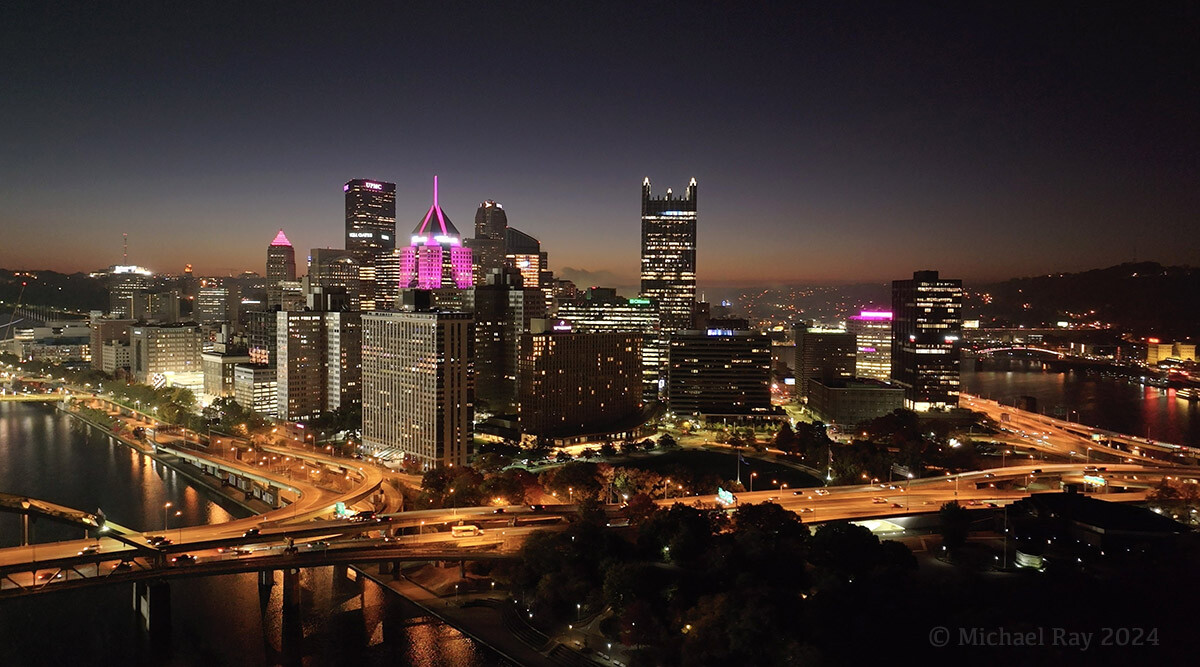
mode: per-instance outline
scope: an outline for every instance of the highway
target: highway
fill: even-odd
[[[1181,455],[1193,449],[1165,443],[1150,443],[1150,441],[1024,411],[965,393],[960,395],[960,406],[983,413],[998,423],[1003,430],[1025,446],[1070,460],[1088,460],[1089,455],[1103,454],[1120,461],[1140,461],[1158,465],[1171,465]],[[1095,434],[1105,438],[1137,443],[1129,451],[1110,446],[1079,433]],[[1151,448],[1157,456],[1147,455]]]
[[[946,476],[864,485],[796,489],[784,488],[735,494],[737,504],[773,502],[801,515],[806,523],[853,519],[882,518],[938,511],[944,503],[956,500],[967,507],[1004,506],[1036,492],[1057,490],[1057,481],[1084,484],[1084,476],[1104,477],[1109,486],[1135,490],[1096,493],[1095,497],[1110,501],[1133,502],[1144,500],[1148,489],[1165,477],[1200,478],[1200,467],[1148,466],[1137,464],[1056,464],[1043,463],[1036,465],[1018,465]],[[719,503],[715,495],[705,495],[655,501],[660,505],[668,506],[677,502],[689,504],[698,502],[706,506]],[[1089,470],[1100,466],[1105,470]]]

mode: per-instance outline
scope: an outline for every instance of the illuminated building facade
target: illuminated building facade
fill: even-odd
[[[458,231],[438,203],[438,179],[434,176],[433,203],[411,235],[411,245],[403,249],[400,256],[399,271],[401,288],[415,288],[425,290],[448,288],[466,289],[473,285],[473,271],[471,250],[463,246]]]
[[[202,380],[201,355],[202,351],[200,327],[194,325],[177,324],[173,325],[151,325],[130,327],[130,353],[131,371],[137,381],[143,383],[152,383],[152,376],[165,375],[195,374]]]
[[[668,353],[666,396],[669,409],[677,415],[699,415],[711,420],[733,420],[776,419],[778,411],[772,407],[770,389],[771,340],[765,333],[724,329],[679,331],[671,335]]]
[[[891,376],[891,347],[892,315],[891,311],[863,310],[856,316],[848,317],[847,330],[855,336],[857,350],[856,369],[857,377],[887,381]]]
[[[505,252],[505,262],[520,273],[526,287],[541,288],[541,273],[546,269],[546,254],[541,251],[540,242],[530,235],[509,226],[506,231]]]
[[[473,398],[472,373],[474,332],[471,314],[462,313],[429,312],[375,312],[362,315],[363,448],[386,459],[409,458],[428,468],[440,465],[465,465],[472,451]]]
[[[325,376],[327,359],[325,342],[324,313],[299,311],[279,311],[274,314],[276,318],[276,337],[277,417],[288,420],[305,420],[317,417],[325,410],[326,400]]]
[[[893,319],[891,380],[905,389],[905,407],[919,411],[957,407],[960,388],[959,370],[962,329],[962,280],[942,279],[936,271],[914,271],[913,279],[893,281],[892,306]]]
[[[669,332],[691,328],[696,292],[697,189],[695,178],[691,180],[682,199],[673,197],[670,188],[664,197],[652,197],[650,181],[647,177],[642,187],[641,247],[641,296],[655,300],[660,310],[662,331]]]
[[[375,263],[378,256],[387,254],[396,249],[396,226],[395,183],[362,179],[354,179],[344,184],[345,202],[345,248],[353,253],[359,260],[362,305],[364,309],[374,308],[376,277]]]
[[[582,333],[637,333],[641,335],[641,351],[643,386],[643,401],[657,401],[662,367],[665,362],[666,353],[660,333],[659,314],[657,306],[652,300],[644,298],[625,298],[617,296],[615,289],[607,288],[589,288],[582,299],[560,303],[556,315],[572,322],[575,331]]]
[[[269,311],[282,305],[282,289],[280,285],[280,281],[296,281],[296,265],[294,248],[281,228],[276,236],[269,245],[267,251],[266,273],[267,283],[267,304]]]
[[[846,331],[820,328],[811,328],[799,323],[795,328],[796,360],[796,383],[797,393],[802,396],[807,396],[809,392],[809,382],[815,380],[828,382],[849,380],[855,378],[856,354],[857,348],[854,335]]]
[[[233,391],[234,399],[243,407],[269,417],[277,417],[277,395],[276,368],[267,364],[239,363],[234,368]]]
[[[583,333],[572,331],[572,324],[562,319],[532,321],[531,332],[521,335],[519,387],[519,420],[523,433],[550,438],[558,438],[632,430],[640,425],[642,404],[641,335],[634,333]]]

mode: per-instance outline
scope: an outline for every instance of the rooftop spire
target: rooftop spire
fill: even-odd
[[[291,247],[292,245],[284,233],[282,227],[278,232],[277,236],[274,239],[270,244],[272,246],[286,246]]]

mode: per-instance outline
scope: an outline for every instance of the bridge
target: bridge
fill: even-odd
[[[1034,352],[1044,354],[1052,355],[1058,358],[1063,358],[1067,355],[1060,351],[1032,346],[1011,345],[1004,347],[995,347],[978,350],[973,350],[973,354],[983,355],[1004,352]]]
[[[113,522],[107,521],[105,517],[71,508],[43,500],[4,493],[0,493],[0,511],[20,514],[22,518],[22,533],[21,542],[22,546],[30,544],[32,535],[31,517],[40,516],[63,523],[82,527],[86,530],[106,531],[116,535],[131,534],[137,532]]]
[[[0,394],[0,402],[34,402],[51,403],[68,401],[76,396],[68,393],[64,394],[58,393],[38,394],[8,393]]]

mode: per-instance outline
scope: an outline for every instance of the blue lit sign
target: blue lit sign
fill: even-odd
[[[730,329],[707,329],[707,336],[730,336],[734,335],[734,330]]]

